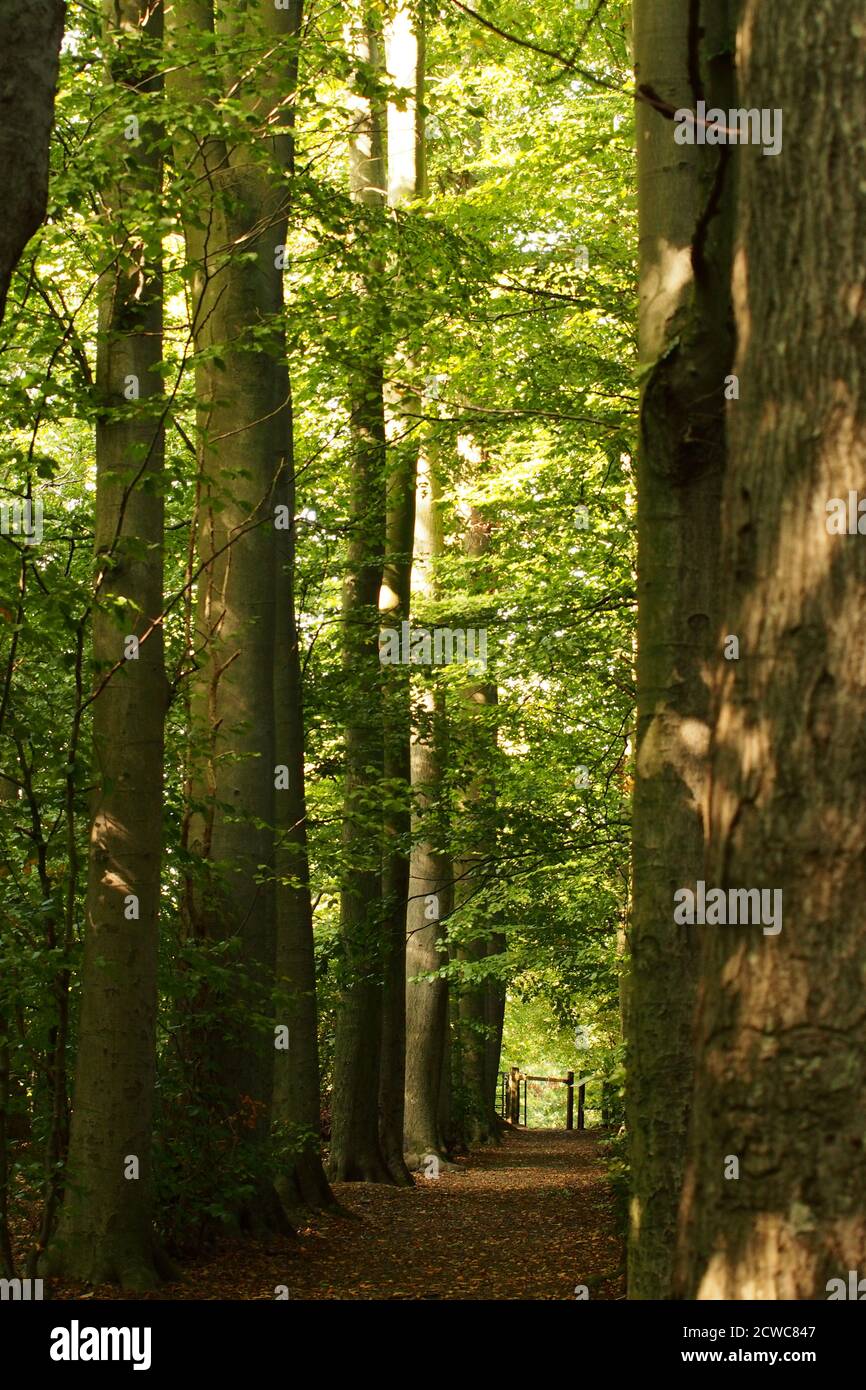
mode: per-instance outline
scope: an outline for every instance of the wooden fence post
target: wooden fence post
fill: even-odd
[[[509,1112],[511,1123],[519,1126],[520,1122],[520,1071],[518,1067],[512,1067],[509,1080]]]
[[[585,1099],[585,1084],[581,1084],[578,1089],[578,1123],[577,1127],[579,1131],[583,1131],[585,1127],[584,1115]]]
[[[567,1117],[566,1130],[571,1131],[574,1127],[574,1071],[569,1071],[566,1078],[567,1084]]]

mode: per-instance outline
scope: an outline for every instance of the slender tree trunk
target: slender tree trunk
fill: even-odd
[[[485,1005],[485,982],[472,982],[471,973],[484,959],[487,953],[487,942],[483,939],[476,939],[458,948],[458,958],[470,974],[469,982],[461,985],[458,1005],[462,1094],[466,1142],[471,1146],[490,1142],[497,1131],[487,1093],[487,1073],[485,1062],[488,1040],[488,1023]],[[480,854],[471,854],[455,860],[455,904],[457,909],[477,891],[477,876],[483,869]]]
[[[384,934],[382,1041],[379,1101],[381,1150],[396,1181],[412,1182],[404,1160],[404,1102],[406,1030],[406,937],[410,871],[411,810],[410,711],[410,668],[400,663],[383,667],[384,773],[387,795],[384,822],[384,855],[383,878]],[[384,621],[400,630],[400,624],[410,618],[420,395],[399,385],[389,391],[386,555],[379,604]],[[404,0],[385,24],[385,46],[388,74],[394,82],[415,92],[415,100],[407,101],[403,110],[389,103],[387,115],[388,145],[388,202],[395,209],[423,193],[423,51],[414,27],[412,9]],[[396,370],[410,378],[416,368],[406,354],[396,364]],[[398,302],[407,292],[397,275],[395,296]]]
[[[381,788],[383,766],[382,687],[378,645],[378,605],[384,560],[386,495],[381,316],[381,268],[372,257],[370,272],[357,287],[362,323],[349,385],[353,449],[349,544],[343,594],[343,659],[348,707],[345,741],[346,773],[342,843],[341,929],[344,971],[335,1038],[330,1175],[334,1180],[393,1182],[379,1141],[379,1084],[382,1029],[383,907],[382,899]],[[350,186],[353,199],[371,211],[385,205],[384,115],[364,94],[354,96],[358,113],[350,149]],[[371,26],[372,16],[354,16],[349,39],[353,56],[375,69],[379,65],[380,39]],[[361,214],[359,225],[369,226]]]
[[[501,1027],[491,1005],[489,981],[471,978],[473,971],[491,952],[489,924],[479,925],[477,907],[470,906],[464,916],[470,927],[462,929],[457,958],[469,967],[470,979],[460,987],[459,1002],[461,1075],[465,1133],[469,1145],[490,1142],[498,1134],[494,1089],[489,1083],[494,1040],[493,1030]],[[464,717],[471,741],[466,754],[463,833],[466,850],[454,860],[455,908],[473,903],[492,869],[490,861],[495,851],[495,780],[489,757],[496,745],[496,730],[489,713],[499,699],[496,685],[484,680],[475,680],[464,691]],[[489,547],[490,528],[474,508],[470,513],[464,547],[467,556],[479,561]]]
[[[741,397],[729,405],[729,468],[723,499],[723,618],[715,633],[739,637],[739,661],[713,660],[716,689],[706,888],[768,890],[762,924],[689,927],[703,942],[696,1089],[681,1215],[677,1295],[697,1299],[806,1300],[848,1296],[849,1270],[863,1276],[866,1233],[863,1170],[866,1034],[863,999],[866,832],[866,756],[861,725],[866,656],[861,634],[866,557],[862,535],[835,530],[833,498],[847,521],[849,492],[862,497],[866,459],[862,248],[866,231],[866,186],[859,177],[839,178],[839,170],[860,170],[866,156],[866,64],[862,6],[854,0],[792,0],[781,27],[771,8],[747,1],[740,12],[740,105],[784,114],[784,152],[774,158],[753,147],[741,149],[734,285]]]
[[[460,990],[452,983],[448,993],[448,1016],[440,1098],[440,1129],[444,1137],[449,1154],[468,1152],[469,1143],[464,1078],[462,1034],[460,1022]],[[448,943],[448,963],[453,965],[459,960],[459,952],[456,943]],[[456,881],[451,891],[455,896]]]
[[[106,203],[117,258],[101,280],[96,385],[102,414],[97,425],[96,602],[93,624],[95,679],[93,722],[97,786],[90,837],[81,1011],[67,1185],[55,1241],[44,1261],[45,1272],[136,1288],[149,1287],[158,1277],[152,1237],[153,1205],[151,1150],[155,1076],[158,932],[162,823],[163,728],[167,694],[160,615],[163,601],[162,390],[162,287],[159,239],[139,240],[127,224],[140,225],[142,199],[149,198],[148,217],[159,207],[162,174],[157,131],[142,119],[136,148],[125,147],[122,123],[118,122],[114,151],[118,169]],[[104,5],[104,36],[119,105],[134,92],[159,90],[161,11],[147,0]]]
[[[278,1006],[283,992],[284,1008],[278,1007],[277,1024],[288,1028],[287,1047],[276,1049],[272,1116],[276,1133],[289,1151],[278,1167],[277,1190],[288,1210],[335,1205],[321,1160],[317,1000],[308,850],[305,782],[303,690],[294,588],[296,487],[290,376],[283,352],[276,364],[276,413],[284,448],[276,493],[278,509],[277,544],[275,675],[276,762],[286,767],[286,784],[276,796],[276,849],[277,973]],[[300,37],[303,0],[295,0],[290,15],[290,33]],[[288,90],[296,90],[299,54],[296,46],[286,84]],[[274,280],[275,314],[283,311],[282,276]],[[294,149],[290,142],[287,163],[289,175],[294,175]],[[293,143],[292,121],[287,119],[287,139]]]
[[[484,1001],[486,1034],[484,1060],[484,1082],[485,1104],[490,1106],[491,1125],[494,1133],[499,1133],[502,1127],[498,1113],[498,1088],[506,999],[506,989],[504,980],[495,975],[489,975],[484,984]],[[507,938],[504,932],[494,932],[487,942],[487,953],[489,957],[502,955],[507,947]]]
[[[65,8],[64,0],[0,0],[0,182],[3,188],[4,208],[0,223],[0,322],[4,314],[11,275],[28,241],[39,228],[45,215],[48,191],[49,155]]]
[[[303,695],[293,579],[294,523],[278,549],[277,605],[278,611],[275,687],[278,761],[287,767],[287,787],[277,797],[277,974],[278,1002],[277,1024],[288,1027],[287,1047],[276,1051],[273,1108],[274,1127],[290,1151],[278,1169],[277,1189],[287,1209],[320,1208],[335,1204],[321,1160],[317,997],[307,839],[304,750]],[[292,445],[287,444],[287,472],[277,494],[290,519],[295,511]]]
[[[410,704],[409,667],[397,664],[383,668],[384,783],[386,791],[382,887],[383,917],[383,981],[381,1053],[379,1087],[379,1128],[382,1153],[396,1182],[412,1183],[403,1156],[405,1062],[406,942],[411,816],[409,801],[411,774],[409,746]],[[384,620],[399,631],[401,623],[409,620],[409,591],[412,556],[413,504],[405,497],[414,495],[413,463],[406,452],[388,479],[387,553],[380,602]]]
[[[405,1150],[410,1167],[417,1167],[428,1153],[444,1158],[446,1146],[440,1103],[448,1023],[448,981],[437,974],[448,958],[445,927],[453,903],[451,859],[447,852],[447,828],[444,822],[444,776],[446,769],[447,718],[443,688],[431,679],[420,692],[411,743],[411,774],[415,802],[408,910],[406,916],[406,1032]],[[422,602],[436,597],[435,561],[445,551],[438,458],[435,441],[427,440],[419,458],[416,510],[414,590]]]
[[[674,890],[700,876],[703,852],[701,810],[708,777],[709,701],[707,671],[716,654],[719,508],[724,461],[724,394],[731,356],[729,286],[730,147],[677,145],[672,122],[646,102],[637,103],[640,224],[640,354],[646,371],[642,401],[638,477],[638,706],[634,814],[633,909],[630,934],[628,1119],[632,1173],[629,1293],[632,1298],[668,1298],[693,1064],[691,1037],[698,952],[689,929],[673,924]],[[634,1],[637,85],[676,108],[694,108],[703,96],[710,106],[729,107],[731,58],[724,0]]]

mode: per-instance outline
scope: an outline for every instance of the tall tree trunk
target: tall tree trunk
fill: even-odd
[[[0,0],[0,182],[4,191],[4,208],[0,223],[0,322],[4,314],[11,276],[28,240],[40,228],[47,207],[49,154],[65,9],[64,0]]]
[[[288,1155],[280,1160],[276,1188],[287,1210],[328,1207],[335,1204],[321,1159],[317,997],[307,835],[304,747],[303,692],[293,578],[294,520],[290,530],[278,546],[276,670],[275,674],[277,758],[287,768],[288,784],[277,796],[277,1023],[288,1028],[287,1048],[276,1051],[272,1121],[281,1144],[288,1146]],[[287,473],[278,486],[279,505],[285,505],[289,519],[295,517],[293,463],[290,438],[287,434]]]
[[[465,1136],[469,1145],[486,1143],[496,1137],[499,1128],[495,1108],[495,1090],[489,1082],[497,1016],[492,1006],[489,982],[474,970],[492,951],[489,925],[478,926],[477,907],[470,907],[464,918],[470,925],[458,948],[458,959],[470,968],[468,982],[461,984],[459,995],[460,1069]],[[495,775],[489,759],[496,743],[496,729],[489,716],[498,699],[497,685],[478,679],[464,689],[464,717],[470,741],[466,752],[464,806],[461,830],[466,848],[454,861],[454,892],[456,909],[475,900],[492,870],[490,860],[495,851]],[[473,507],[468,518],[464,549],[468,557],[479,561],[489,547],[490,527]]]
[[[235,1216],[242,1227],[288,1229],[273,1187],[266,1175],[275,1047],[273,1035],[255,1022],[268,1012],[276,965],[274,818],[277,781],[274,718],[277,482],[285,460],[284,417],[274,407],[285,387],[277,363],[279,328],[273,319],[279,303],[286,211],[285,167],[290,139],[284,131],[264,139],[257,149],[246,135],[233,144],[209,135],[192,142],[178,133],[176,163],[193,174],[198,189],[188,197],[185,230],[188,260],[193,268],[192,306],[199,427],[200,492],[197,531],[201,571],[195,640],[199,658],[192,698],[193,721],[204,747],[194,783],[188,847],[203,865],[190,886],[188,908],[193,935],[205,944],[227,950],[233,966],[231,989],[213,990],[204,1004],[220,1021],[198,1043],[202,1082],[243,1170],[253,1176],[254,1196],[238,1204]],[[224,86],[256,122],[282,125],[275,115],[292,58],[292,13],[261,0],[241,11],[221,12],[215,29],[212,0],[176,0],[169,12],[174,49],[170,80],[179,95],[202,107],[225,93],[209,91],[202,46],[217,47]],[[243,70],[235,48],[248,34],[251,48],[265,37],[274,45],[265,69]],[[266,343],[262,330],[269,324],[275,339]]]
[[[358,285],[360,325],[356,360],[351,369],[349,387],[353,450],[347,571],[343,588],[343,662],[347,703],[345,742],[346,773],[342,843],[341,929],[344,971],[335,1037],[330,1176],[337,1181],[394,1181],[381,1151],[379,1136],[379,1085],[382,1026],[382,844],[379,830],[383,765],[382,689],[378,644],[378,604],[383,572],[386,500],[381,305],[382,268],[371,258],[370,272]],[[362,93],[365,84],[357,84],[354,102],[357,114],[350,150],[350,186],[353,199],[367,209],[382,208],[385,198],[384,114]],[[380,38],[372,26],[373,16],[354,14],[348,41],[354,58],[374,69],[379,66]],[[370,226],[361,214],[359,226]]]
[[[10,1128],[9,1123],[9,1105],[12,1088],[10,1058],[8,1004],[6,999],[0,997],[0,1278],[14,1278],[15,1271],[9,1224],[9,1200],[11,1171],[9,1157]],[[0,802],[15,802],[17,798],[17,788],[8,778],[0,776]],[[0,950],[3,946],[2,935],[0,935]]]
[[[485,1104],[489,1106],[493,1133],[499,1133],[502,1128],[498,1112],[498,1089],[506,1000],[506,988],[504,980],[497,975],[489,974],[484,985],[484,1013],[486,1033],[484,1059],[484,1084]],[[487,957],[500,956],[507,950],[507,938],[503,931],[492,932],[487,944]]]
[[[305,780],[303,691],[294,587],[296,486],[290,376],[284,350],[276,364],[275,381],[277,392],[274,405],[284,445],[276,494],[278,508],[277,547],[275,670],[276,763],[286,767],[287,777],[276,798],[276,884],[278,1005],[277,1024],[288,1027],[287,1047],[276,1049],[272,1116],[275,1130],[289,1151],[278,1167],[277,1190],[287,1209],[320,1208],[335,1204],[321,1161],[317,999],[308,849]],[[290,14],[290,33],[300,39],[302,0],[294,0]],[[293,122],[289,114],[285,139],[290,142],[286,162],[290,177],[294,174]],[[299,53],[295,45],[285,90],[296,91]],[[282,276],[275,277],[274,314],[283,313]]]
[[[447,718],[443,688],[431,678],[420,693],[411,742],[411,773],[415,807],[412,819],[413,840],[406,929],[406,1041],[405,1150],[410,1167],[418,1167],[426,1154],[444,1157],[447,1148],[440,1103],[448,1025],[448,981],[437,973],[448,960],[445,927],[453,902],[452,868],[447,849],[447,828],[444,822],[444,776],[446,769]],[[437,443],[428,438],[419,456],[416,506],[414,591],[422,602],[436,597],[435,562],[445,551]]]
[[[494,1104],[494,1092],[487,1086],[490,1069],[487,1047],[493,1047],[486,1004],[487,981],[472,979],[474,967],[478,967],[488,954],[487,938],[478,937],[458,947],[458,959],[467,968],[468,982],[461,985],[458,1005],[461,1090],[464,1114],[463,1127],[466,1143],[470,1146],[489,1143],[498,1133]],[[458,911],[463,903],[473,898],[478,889],[478,878],[490,869],[483,864],[484,856],[479,852],[463,855],[454,861],[455,887],[455,905]]]
[[[383,901],[384,906],[382,1042],[379,1101],[381,1150],[396,1181],[411,1183],[404,1159],[404,1102],[406,1027],[406,938],[410,867],[411,814],[410,711],[410,668],[400,663],[383,667],[384,775],[387,793],[384,828]],[[379,604],[383,620],[397,629],[410,618],[420,395],[399,385],[389,391],[386,553]],[[388,202],[397,209],[424,192],[423,137],[423,49],[414,28],[412,8],[403,0],[385,26],[386,63],[391,81],[416,93],[401,111],[391,102],[387,112],[388,148]],[[410,378],[415,368],[406,353],[396,364],[396,370]],[[397,275],[395,293],[397,300],[408,292]]]
[[[730,453],[723,503],[723,624],[715,631],[739,636],[739,662],[713,661],[717,686],[706,888],[779,890],[781,898],[757,925],[690,927],[703,941],[696,1091],[681,1217],[678,1295],[698,1299],[820,1299],[847,1294],[849,1270],[864,1273],[863,1113],[866,1102],[866,1032],[863,1003],[866,836],[866,756],[861,725],[866,654],[861,634],[866,558],[862,534],[837,533],[831,502],[847,515],[850,491],[862,494],[866,460],[862,246],[866,225],[866,188],[861,178],[839,178],[839,170],[860,170],[866,153],[866,60],[862,5],[854,0],[791,0],[781,27],[771,8],[747,0],[740,13],[740,105],[784,114],[784,153],[776,158],[742,148],[734,284],[741,399],[729,405]]]
[[[673,122],[648,102],[637,103],[637,129],[640,226],[640,356],[645,368],[638,463],[638,566],[637,745],[634,808],[633,909],[630,929],[628,1118],[632,1174],[629,1293],[632,1298],[668,1298],[693,1066],[691,1037],[698,951],[689,928],[673,924],[673,894],[678,887],[700,877],[703,852],[701,813],[708,775],[709,703],[707,672],[716,655],[719,509],[725,450],[723,397],[732,352],[729,295],[730,148],[675,144]],[[636,76],[644,93],[676,108],[693,108],[703,96],[710,106],[730,107],[732,63],[724,0],[634,1]]]
[[[468,1149],[465,1108],[463,1104],[462,1052],[461,1045],[458,989],[451,984],[447,994],[447,1013],[439,1105],[439,1127],[448,1153],[465,1153]],[[458,958],[458,949],[455,943],[449,943],[443,953],[443,964],[456,962]],[[452,868],[452,908],[454,895],[453,872]]]
[[[151,1153],[156,1051],[158,924],[162,838],[163,729],[167,695],[160,616],[163,600],[162,278],[159,233],[148,242],[129,229],[158,214],[161,186],[159,131],[140,118],[140,143],[125,149],[121,128],[113,145],[118,167],[105,204],[117,257],[101,279],[96,384],[101,414],[97,425],[96,586],[93,638],[95,677],[93,728],[97,787],[90,836],[81,1012],[66,1191],[55,1240],[44,1261],[44,1272],[137,1288],[150,1287],[158,1277],[152,1236],[153,1204]],[[103,7],[104,36],[111,78],[121,110],[130,93],[160,89],[162,15],[150,0],[112,0]]]

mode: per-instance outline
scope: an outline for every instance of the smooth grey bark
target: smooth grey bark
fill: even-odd
[[[405,989],[406,911],[409,894],[409,864],[411,820],[409,801],[411,774],[409,742],[410,730],[410,689],[409,668],[398,664],[385,667],[382,674],[383,766],[386,806],[383,820],[382,923],[382,1022],[379,1088],[379,1131],[382,1154],[396,1182],[412,1183],[403,1156],[405,1060]],[[379,604],[384,622],[400,631],[401,622],[409,619],[414,511],[414,460],[411,442],[390,450],[386,536],[386,556]]]
[[[426,1154],[444,1157],[448,1146],[442,1125],[441,1095],[448,1022],[448,981],[437,974],[448,959],[445,925],[450,914],[453,896],[451,859],[447,851],[447,831],[444,786],[447,752],[447,716],[443,688],[430,679],[417,694],[411,747],[411,771],[413,794],[411,872],[406,920],[406,1010],[405,1149],[408,1166],[418,1168]],[[436,597],[435,562],[444,550],[438,453],[435,441],[430,438],[419,455],[416,504],[414,588],[421,603]]]
[[[468,967],[468,981],[460,984],[458,1004],[461,1105],[463,1109],[463,1131],[468,1145],[487,1143],[497,1136],[499,1128],[495,1107],[495,1089],[492,1078],[494,1048],[498,1070],[497,1036],[501,1039],[501,1021],[489,978],[474,968],[493,952],[490,924],[471,923],[476,912],[471,906],[467,915],[471,924],[469,932],[461,935],[457,949],[458,959]],[[499,697],[495,682],[478,678],[467,685],[463,693],[463,716],[468,734],[464,768],[463,815],[460,828],[465,848],[454,859],[454,898],[456,911],[477,896],[491,870],[491,860],[495,852],[495,774],[489,760],[496,743],[496,729],[489,716]],[[479,562],[490,545],[490,526],[474,507],[468,516],[464,547],[467,556]],[[495,951],[501,948],[501,934],[496,934]]]
[[[383,985],[381,1062],[379,1088],[380,1145],[395,1180],[409,1185],[411,1179],[404,1160],[404,1102],[406,1038],[406,938],[410,875],[411,808],[410,705],[410,667],[395,663],[383,668],[384,779],[387,795],[384,823],[383,896]],[[397,384],[388,391],[388,418],[386,550],[379,604],[383,622],[399,631],[401,623],[410,619],[420,396],[418,392]],[[388,78],[415,93],[402,110],[390,102],[387,111],[387,169],[389,206],[399,209],[424,192],[423,55],[412,6],[404,2],[385,20],[384,37]],[[416,367],[404,353],[391,370],[409,379],[414,375]],[[407,291],[398,272],[393,291],[394,302],[401,302]]]
[[[115,179],[105,199],[105,214],[117,253],[100,280],[96,386],[99,414],[96,431],[96,582],[92,640],[94,668],[93,729],[96,786],[90,834],[81,1010],[65,1196],[55,1237],[41,1264],[42,1273],[145,1289],[156,1282],[160,1260],[153,1243],[152,1131],[156,1061],[158,919],[162,841],[163,731],[168,694],[163,661],[163,527],[162,282],[160,248],[139,239],[132,230],[143,196],[159,206],[162,166],[157,129],[141,121],[139,144],[128,146],[119,121],[114,143]],[[162,14],[149,0],[113,0],[102,7],[110,76],[121,111],[126,92],[160,90]]]
[[[638,458],[638,574],[637,737],[633,823],[633,887],[626,1000],[628,1065],[627,1112],[632,1177],[628,1295],[633,1298],[669,1298],[693,1067],[692,1029],[697,975],[697,944],[688,928],[673,924],[674,891],[702,876],[704,803],[707,789],[710,697],[708,673],[716,659],[720,498],[725,455],[724,396],[731,359],[730,258],[731,148],[676,144],[671,112],[706,98],[709,106],[730,107],[732,56],[724,0],[634,1],[634,34],[637,84],[648,99],[637,103],[638,186],[640,229],[640,356],[644,371]]]
[[[696,1086],[680,1221],[676,1295],[692,1299],[807,1300],[849,1296],[849,1270],[862,1276],[866,1226],[863,1174],[863,1117],[866,1100],[866,1015],[863,1002],[866,779],[863,708],[866,661],[862,633],[866,564],[863,534],[847,530],[849,493],[862,498],[866,459],[862,250],[866,233],[866,185],[859,175],[866,157],[866,59],[862,5],[854,0],[791,0],[781,25],[772,7],[745,0],[738,20],[739,92],[736,105],[784,112],[782,154],[768,158],[755,146],[738,150],[739,188],[733,280],[740,398],[728,405],[729,461],[723,498],[722,609],[712,667],[715,691],[706,883],[725,890],[753,888],[780,892],[776,935],[765,935],[762,925],[694,926],[703,941]],[[726,633],[739,636],[739,661],[720,660],[719,642]],[[835,510],[844,514],[847,534],[832,530]]]
[[[0,219],[0,322],[4,316],[11,275],[26,245],[42,223],[47,205],[50,145],[65,11],[63,0],[0,0],[0,184],[3,190],[3,213]]]

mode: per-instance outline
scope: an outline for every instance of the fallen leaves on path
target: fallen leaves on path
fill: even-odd
[[[364,1184],[336,1184],[334,1193],[351,1216],[317,1215],[296,1241],[232,1242],[185,1272],[184,1282],[167,1285],[149,1298],[274,1300],[277,1286],[284,1286],[290,1300],[575,1300],[575,1286],[588,1283],[593,1301],[622,1298],[622,1249],[615,1228],[612,1199],[598,1150],[598,1137],[591,1132],[508,1131],[501,1145],[479,1149],[434,1180],[417,1175],[412,1190]],[[54,1298],[80,1298],[83,1293],[67,1286],[54,1288]],[[97,1298],[123,1298],[116,1289],[98,1289]]]
[[[307,1277],[294,1280],[290,1271],[285,1280],[293,1297],[461,1300],[574,1300],[575,1286],[594,1276],[616,1270],[623,1258],[614,1227],[613,1206],[594,1136],[583,1132],[519,1131],[508,1132],[502,1145],[474,1151],[468,1161],[434,1179],[417,1178],[415,1191],[366,1186],[337,1185],[338,1200],[363,1219],[361,1226],[331,1218],[317,1227],[325,1252],[309,1266]],[[615,1279],[592,1291],[592,1298],[616,1298],[622,1293]]]

